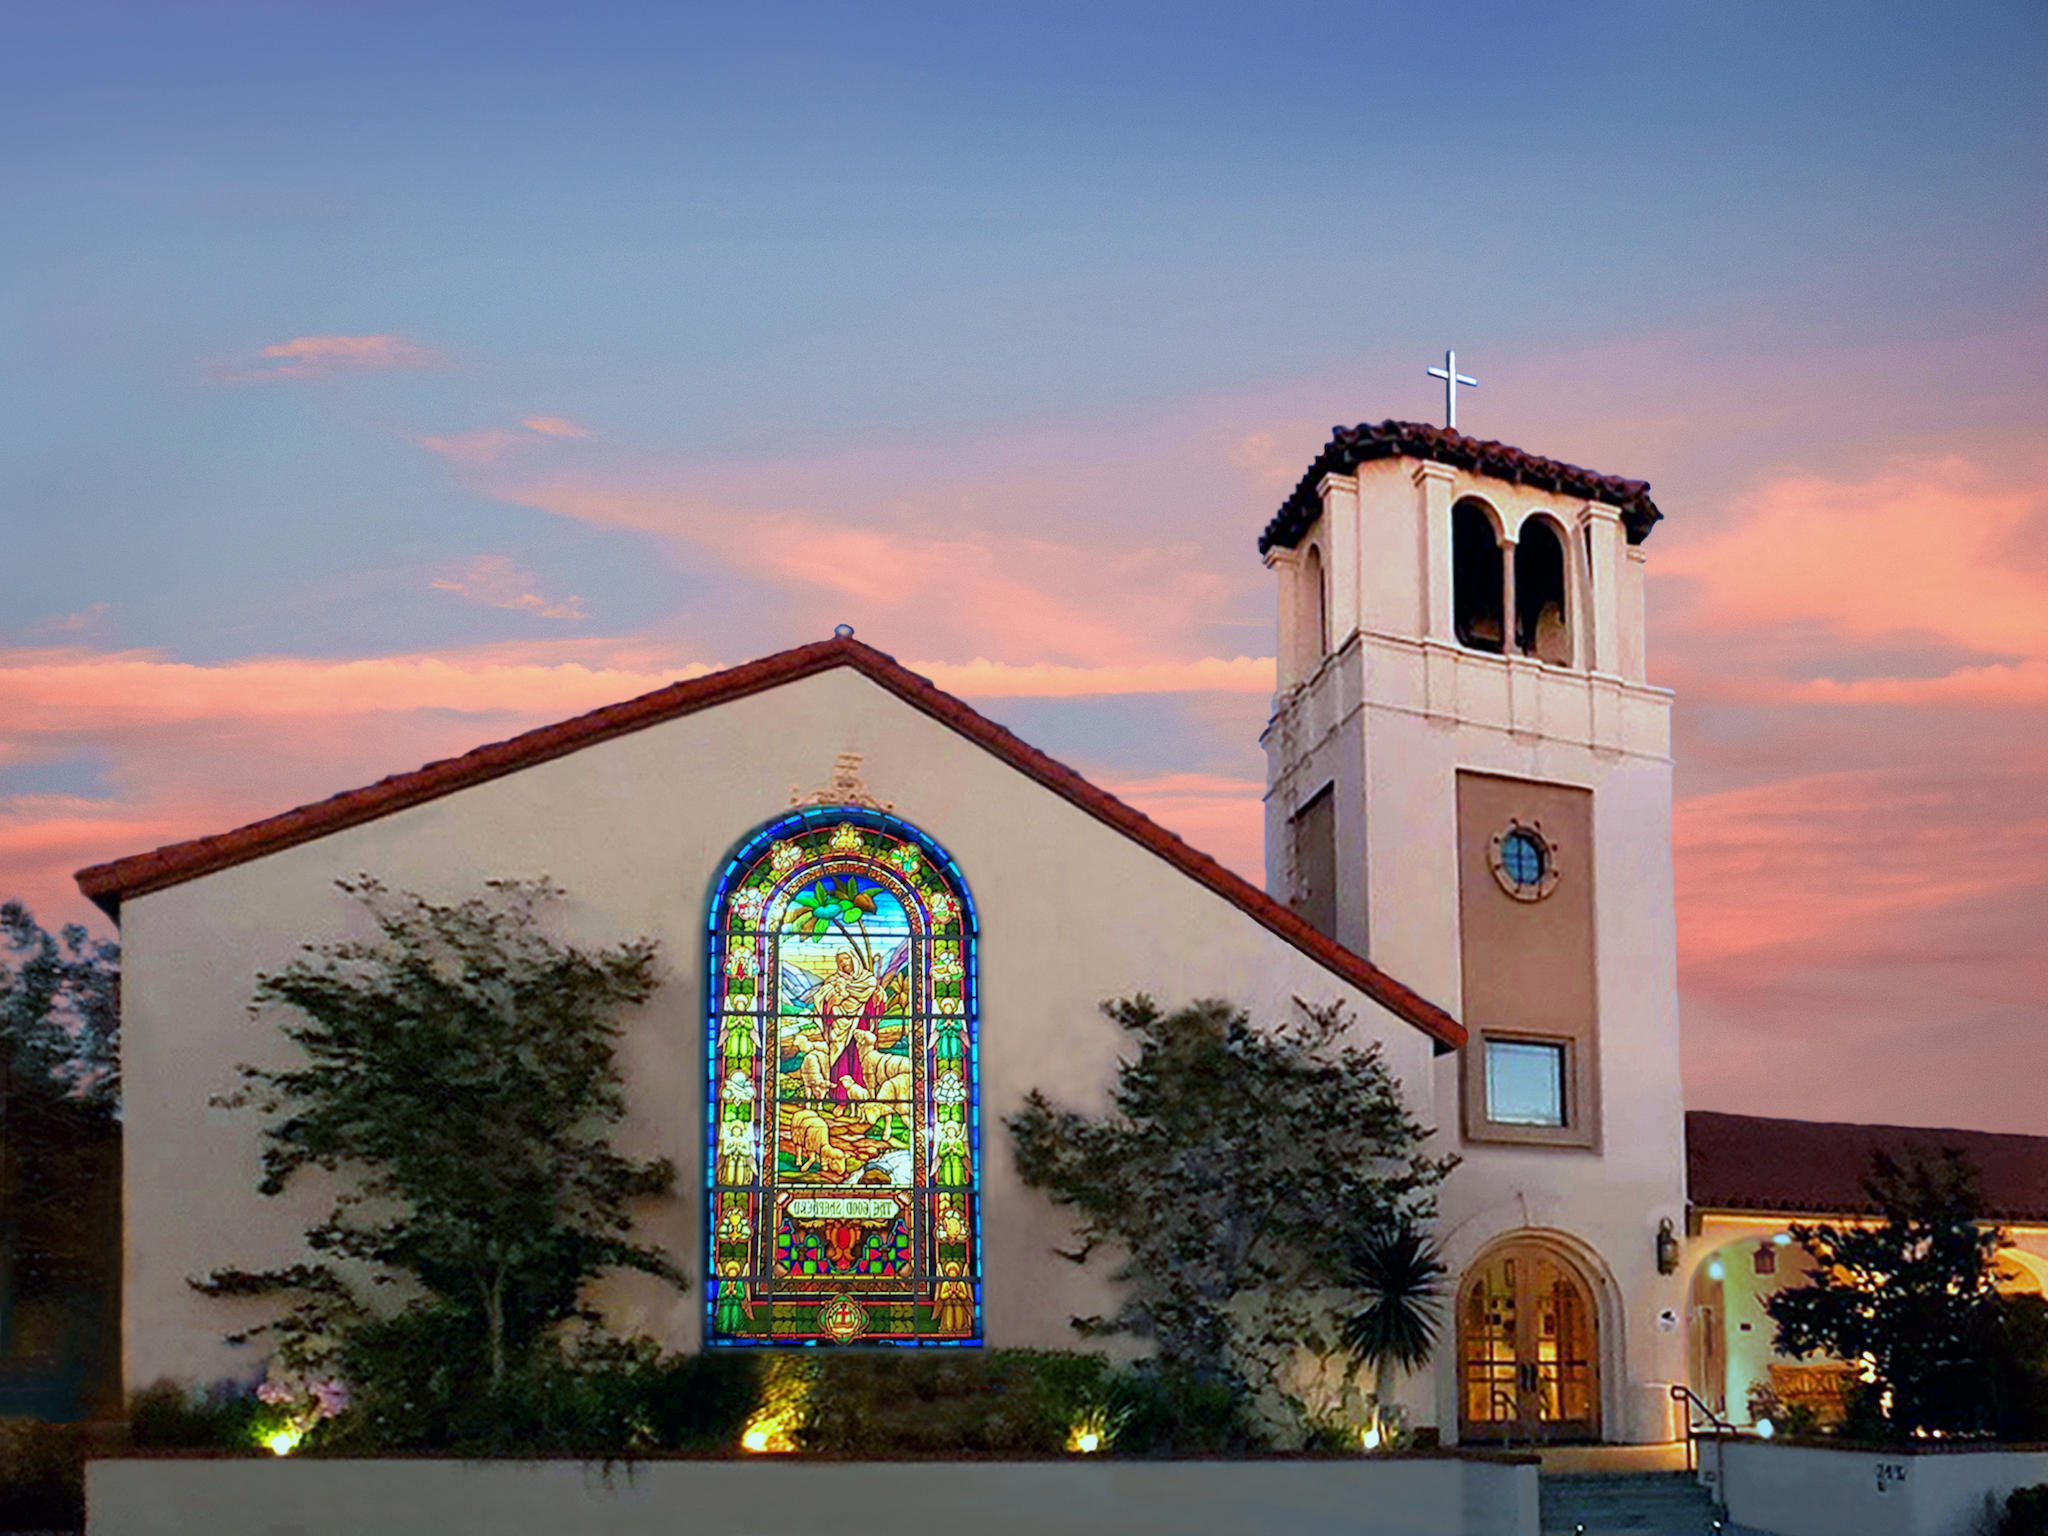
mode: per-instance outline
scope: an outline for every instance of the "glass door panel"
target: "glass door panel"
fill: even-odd
[[[1460,1294],[1459,1353],[1461,1436],[1474,1441],[1594,1439],[1599,1435],[1596,1331],[1590,1291],[1573,1269],[1540,1248],[1522,1245],[1496,1253],[1474,1269]]]

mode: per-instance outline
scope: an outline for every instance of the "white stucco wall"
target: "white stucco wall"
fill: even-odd
[[[1402,1457],[1312,1461],[1137,1461],[845,1463],[647,1459],[604,1467],[570,1461],[222,1459],[95,1460],[86,1469],[89,1536],[275,1536],[288,1530],[298,1536],[587,1536],[808,1536],[841,1510],[888,1510],[892,1523],[909,1530],[974,1530],[978,1536],[1034,1536],[1055,1526],[1066,1536],[1349,1536],[1365,1528],[1380,1536],[1538,1536],[1538,1470],[1533,1461]]]
[[[259,1117],[208,1108],[208,1097],[234,1087],[236,1062],[286,1059],[273,1023],[246,1012],[258,973],[286,965],[302,945],[341,938],[361,917],[332,881],[359,872],[435,897],[462,897],[493,877],[548,875],[571,893],[562,931],[591,942],[648,935],[661,941],[664,984],[629,1023],[620,1051],[631,1100],[620,1148],[675,1160],[679,1195],[644,1210],[641,1231],[668,1246],[694,1278],[702,1269],[703,942],[709,891],[737,841],[787,809],[792,785],[817,788],[840,751],[863,752],[870,790],[951,852],[971,886],[980,915],[986,1341],[993,1346],[1071,1347],[1070,1317],[1110,1305],[1100,1263],[1081,1270],[1051,1252],[1069,1240],[1059,1213],[1015,1179],[1002,1121],[1034,1086],[1077,1108],[1102,1105],[1123,1039],[1097,1008],[1103,1000],[1147,990],[1165,1002],[1227,996],[1273,1022],[1289,1016],[1293,998],[1346,1001],[1426,1114],[1432,1085],[1431,1042],[1171,865],[845,668],[678,719],[124,904],[127,1247],[124,1296],[125,1379],[134,1388],[164,1377],[199,1382],[256,1370],[262,1343],[233,1350],[220,1337],[259,1312],[196,1295],[185,1282],[220,1266],[264,1267],[301,1257],[300,1233],[326,1206],[313,1183],[268,1201],[256,1195]],[[630,1276],[604,1293],[614,1323],[688,1350],[701,1340],[702,1300]],[[1428,1422],[1427,1382],[1410,1408]]]
[[[1732,1520],[1742,1526],[1792,1536],[1975,1536],[1995,1528],[2013,1489],[2048,1482],[2048,1452],[2038,1449],[1888,1448],[1880,1451],[1775,1443],[1740,1437],[1724,1446],[1723,1497]]]

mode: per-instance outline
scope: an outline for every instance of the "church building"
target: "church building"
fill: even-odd
[[[1343,1004],[1457,1167],[1441,1189],[1436,1231],[1454,1282],[1434,1366],[1401,1386],[1410,1421],[1455,1442],[1549,1439],[1667,1442],[1684,1429],[1674,1383],[1732,1412],[1728,1302],[1699,1278],[1729,1243],[1771,1247],[1791,1209],[1735,1193],[1710,1228],[1687,1200],[1687,1124],[1680,1087],[1671,840],[1670,696],[1645,678],[1644,545],[1661,517],[1645,486],[1428,426],[1393,422],[1337,431],[1258,539],[1278,586],[1278,687],[1267,731],[1266,890],[1259,889],[850,633],[655,692],[242,828],[80,871],[79,884],[123,929],[126,1117],[124,1372],[128,1386],[250,1376],[262,1358],[222,1338],[255,1318],[186,1284],[217,1267],[288,1264],[326,1200],[311,1187],[258,1197],[259,1121],[208,1103],[234,1086],[236,1064],[289,1059],[275,1021],[248,1009],[257,981],[312,945],[363,935],[364,914],[334,883],[360,874],[443,902],[477,894],[487,880],[546,876],[565,889],[559,931],[582,943],[658,939],[665,978],[619,1044],[629,1103],[620,1150],[676,1162],[679,1192],[639,1223],[693,1278],[686,1295],[634,1276],[607,1282],[600,1301],[613,1325],[685,1350],[732,1346],[1076,1347],[1069,1319],[1111,1308],[1103,1267],[1069,1264],[1066,1218],[1017,1178],[1003,1124],[1033,1088],[1077,1109],[1103,1106],[1124,1040],[1098,1005],[1145,991],[1169,1006],[1212,996],[1278,1023],[1305,1001]]]

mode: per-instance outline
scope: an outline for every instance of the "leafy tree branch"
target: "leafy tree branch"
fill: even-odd
[[[1328,1301],[1362,1310],[1372,1300],[1352,1261],[1366,1234],[1416,1228],[1434,1216],[1433,1192],[1456,1161],[1420,1155],[1429,1133],[1410,1115],[1376,1045],[1361,1048],[1347,1040],[1348,1017],[1341,1009],[1301,1006],[1301,1018],[1274,1030],[1257,1029],[1239,1008],[1212,999],[1169,1013],[1143,995],[1104,1006],[1138,1048],[1120,1067],[1109,1115],[1091,1116],[1060,1108],[1035,1090],[1009,1122],[1021,1178],[1075,1213],[1081,1263],[1105,1245],[1125,1255],[1114,1277],[1125,1285],[1123,1305],[1111,1316],[1075,1320],[1082,1333],[1135,1335],[1153,1340],[1163,1366],[1204,1378],[1271,1386],[1297,1350],[1334,1351],[1338,1341],[1319,1336]]]
[[[252,1014],[276,1013],[303,1064],[276,1070],[243,1065],[241,1088],[220,1102],[273,1116],[263,1135],[261,1193],[278,1195],[308,1168],[344,1175],[348,1185],[306,1237],[314,1252],[368,1270],[377,1281],[409,1280],[425,1298],[410,1307],[437,1314],[440,1337],[475,1347],[485,1382],[495,1388],[570,1318],[595,1320],[582,1299],[589,1281],[610,1268],[640,1271],[681,1286],[684,1277],[665,1252],[633,1242],[630,1202],[670,1192],[675,1170],[667,1160],[631,1161],[611,1149],[607,1131],[623,1117],[626,1102],[613,1054],[619,1014],[655,991],[656,946],[644,940],[591,951],[560,942],[540,925],[540,908],[563,893],[546,882],[490,882],[488,897],[441,905],[361,877],[337,883],[374,917],[378,939],[317,947],[279,972],[260,977]],[[338,1270],[325,1261],[266,1271],[220,1270],[196,1286],[214,1296],[297,1295],[295,1308],[272,1324],[296,1366],[327,1365],[381,1327]]]

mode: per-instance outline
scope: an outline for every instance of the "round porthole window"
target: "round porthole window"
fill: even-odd
[[[1509,826],[1490,840],[1489,861],[1493,873],[1505,892],[1516,900],[1537,901],[1550,894],[1559,880],[1555,847],[1543,833],[1539,823],[1524,823],[1510,819]]]

